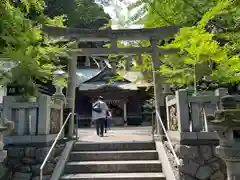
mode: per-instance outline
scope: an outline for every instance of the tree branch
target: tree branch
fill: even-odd
[[[156,10],[152,2],[149,1],[151,0],[144,0],[145,2],[149,4],[149,5],[154,11],[154,13],[155,11],[157,15],[166,22],[170,25],[174,25],[174,23],[173,23],[163,16],[162,16],[160,12]]]

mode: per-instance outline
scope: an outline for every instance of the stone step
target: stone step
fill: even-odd
[[[148,142],[101,142],[95,143],[97,142],[90,143],[80,142],[76,142],[74,146],[72,151],[112,151],[119,150],[117,151],[134,150],[156,150],[154,142],[146,141]]]
[[[71,152],[69,159],[69,161],[105,161],[122,160],[120,161],[129,160],[157,160],[158,158],[158,154],[156,150],[144,150],[140,151],[93,151],[75,152]]]
[[[62,176],[61,180],[166,180],[166,179],[163,173],[139,173],[135,172],[137,173],[107,173],[89,174],[69,174]]]
[[[144,161],[95,161],[75,162],[68,162],[65,167],[65,174],[82,173],[127,173],[134,172],[138,173],[139,172],[162,172],[162,168],[161,163],[159,160],[146,160]]]

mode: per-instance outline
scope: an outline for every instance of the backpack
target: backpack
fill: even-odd
[[[93,107],[93,111],[98,112],[96,113],[101,113],[102,111],[102,109],[100,107],[100,103],[96,103]]]

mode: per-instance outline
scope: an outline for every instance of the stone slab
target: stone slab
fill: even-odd
[[[158,155],[156,150],[137,150],[133,151],[129,150],[130,151],[93,151],[75,152],[71,152],[69,160],[72,161],[105,161],[109,160],[111,161],[116,160],[114,161],[133,160],[154,160],[158,159]]]
[[[216,133],[214,132],[186,132],[172,131],[168,131],[169,138],[172,139],[170,140],[176,144],[194,145],[218,145],[219,143],[219,141]]]
[[[137,179],[146,180],[165,180],[165,177],[163,173],[103,173],[99,174],[95,173],[97,174],[71,174],[65,175],[60,179],[63,180],[100,180],[106,180],[104,179],[111,180],[118,180],[122,179],[127,180],[139,180]]]
[[[158,160],[144,160],[140,161],[97,161],[77,162],[70,162],[66,164],[65,171],[66,174],[71,173],[126,173],[137,172],[135,173],[144,172],[161,172],[162,167],[160,161]]]
[[[128,142],[121,141],[117,142],[79,142],[75,143],[75,144],[72,151],[107,151],[105,150],[112,151],[118,151],[135,150],[155,150],[156,148],[154,142],[149,141],[143,142],[144,141],[136,142]]]

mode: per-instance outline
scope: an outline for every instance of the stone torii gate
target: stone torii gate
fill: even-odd
[[[75,41],[73,48],[69,50],[71,57],[69,61],[69,74],[67,96],[67,108],[70,108],[72,112],[75,112],[75,93],[76,85],[75,83],[77,63],[77,56],[104,56],[112,54],[125,55],[151,54],[152,58],[153,77],[155,102],[156,111],[160,112],[160,106],[162,93],[162,88],[161,79],[160,75],[155,72],[160,69],[159,55],[162,54],[176,53],[177,49],[162,49],[157,47],[158,45],[157,41],[172,38],[178,32],[180,27],[174,26],[156,28],[132,29],[124,29],[115,30],[109,29],[97,30],[93,30],[73,28],[54,27],[48,26],[43,27],[43,31],[47,33],[52,37],[60,37],[71,41]],[[117,41],[123,41],[126,40],[149,40],[152,46],[148,47],[138,47],[122,48],[118,48]],[[79,42],[100,42],[98,41],[110,42],[110,48],[78,48]],[[74,121],[74,115],[69,124],[69,136],[72,137],[73,135]],[[158,133],[162,134],[161,129],[157,129]]]

